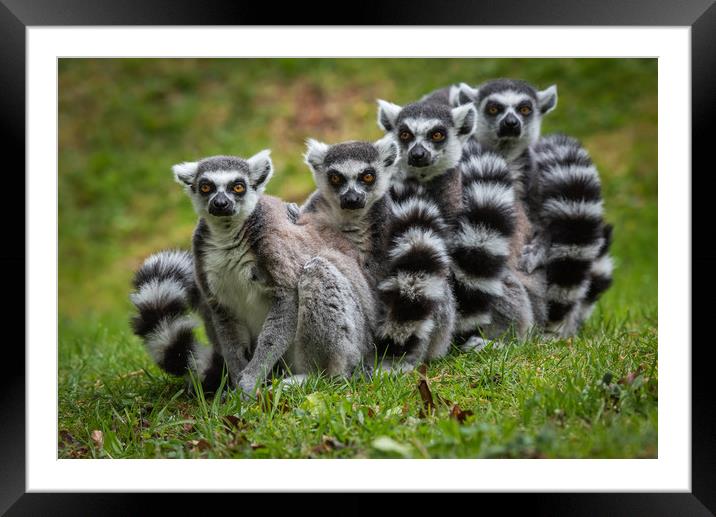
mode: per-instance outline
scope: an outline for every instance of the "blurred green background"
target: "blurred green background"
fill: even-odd
[[[602,176],[607,217],[616,227],[614,251],[617,265],[615,285],[601,304],[606,315],[619,316],[636,309],[656,325],[657,275],[657,60],[653,59],[61,59],[59,63],[59,322],[60,348],[101,328],[123,333],[128,331],[130,281],[134,270],[152,252],[169,247],[189,248],[195,217],[187,197],[173,179],[169,168],[175,163],[215,154],[249,155],[271,147],[276,170],[267,192],[300,203],[313,188],[312,179],[301,158],[306,137],[332,142],[350,139],[377,139],[382,135],[375,122],[377,97],[404,104],[448,83],[464,81],[474,85],[493,77],[523,78],[543,88],[556,82],[560,91],[557,109],[544,119],[543,133],[561,131],[581,139],[592,155]]]

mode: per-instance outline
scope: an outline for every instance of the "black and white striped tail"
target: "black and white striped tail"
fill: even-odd
[[[453,288],[457,304],[456,343],[461,344],[472,336],[479,335],[493,323],[493,311],[496,301],[505,294],[503,278],[510,251],[510,243],[516,229],[515,193],[509,169],[504,159],[498,154],[483,150],[477,142],[469,141],[465,146],[460,164],[463,188],[463,209],[457,218],[455,231],[450,240],[450,255],[452,260]]]
[[[586,151],[577,140],[561,135],[544,137],[535,147],[535,161],[538,169],[542,193],[542,203],[541,216],[550,240],[546,270],[547,294],[547,330],[564,337],[574,334],[578,330],[577,326],[569,323],[579,320],[574,314],[589,294],[591,273],[602,250],[607,248],[599,174]],[[598,291],[600,286],[594,284]],[[608,274],[611,278],[611,268]]]
[[[146,349],[157,365],[169,374],[180,376],[192,371],[202,383],[206,391],[213,391],[218,387],[223,365],[223,359],[219,353],[212,348],[201,346],[195,339],[194,332],[197,322],[189,313],[198,307],[200,294],[194,279],[193,257],[190,252],[172,250],[159,252],[146,259],[135,275],[133,283],[135,290],[130,297],[138,312],[132,319],[133,332],[143,339]]]
[[[419,185],[395,185],[391,193],[393,201],[390,225],[388,231],[388,275],[378,286],[379,296],[386,309],[385,319],[379,332],[379,338],[385,351],[390,355],[409,354],[416,347],[424,349],[436,324],[434,317],[438,304],[442,303],[449,290],[449,258],[443,235],[445,228],[440,211],[436,205],[425,197]]]
[[[609,253],[611,247],[613,228],[611,224],[605,224],[603,228],[603,242],[598,254],[597,258],[591,265],[589,276],[589,284],[585,298],[582,302],[581,312],[579,315],[580,323],[586,320],[591,314],[597,302],[601,296],[611,285],[613,281],[613,263]]]

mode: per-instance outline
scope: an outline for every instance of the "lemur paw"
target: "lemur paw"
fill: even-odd
[[[299,386],[304,385],[308,378],[308,374],[297,374],[284,378],[279,382],[279,386],[282,388],[289,386]]]
[[[464,351],[472,351],[476,352],[480,351],[486,347],[489,343],[488,341],[480,337],[476,336],[472,336],[460,347]]]
[[[532,274],[540,265],[539,255],[537,252],[536,245],[532,244],[526,244],[523,248],[518,261],[518,268],[528,274]]]
[[[256,383],[255,379],[249,377],[245,377],[241,376],[238,380],[237,385],[238,390],[241,396],[242,400],[247,401],[252,401],[256,400],[256,388],[255,390]]]
[[[385,371],[392,373],[404,373],[409,372],[415,369],[415,365],[407,362],[401,361],[396,362],[387,365],[382,365],[381,368]]]

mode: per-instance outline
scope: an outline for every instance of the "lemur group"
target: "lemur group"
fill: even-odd
[[[158,366],[170,374],[200,380],[205,391],[216,391],[225,369],[229,384],[249,397],[272,375],[285,374],[284,382],[302,382],[310,372],[346,377],[361,369],[370,374],[376,369],[406,371],[451,352],[451,345],[467,353],[534,335],[561,339],[577,333],[612,280],[611,226],[604,221],[599,173],[579,141],[563,135],[541,135],[541,119],[557,106],[557,87],[540,90],[525,81],[497,78],[474,88],[464,83],[437,90],[404,107],[378,99],[378,124],[387,135],[376,141],[351,141],[329,144],[309,139],[304,157],[317,188],[300,207],[263,193],[274,172],[268,149],[249,157],[213,156],[173,166],[173,173],[188,195],[199,218],[190,251],[165,250],[148,257],[136,273],[131,298],[137,310],[131,325]],[[194,334],[200,319],[211,346],[202,345]]]

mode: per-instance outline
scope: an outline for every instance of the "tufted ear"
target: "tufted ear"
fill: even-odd
[[[557,85],[552,85],[544,90],[537,93],[538,104],[540,109],[541,114],[547,114],[555,108],[557,104]]]
[[[461,83],[458,87],[457,98],[457,103],[452,105],[457,106],[476,102],[478,98],[479,90],[471,87],[465,83]]]
[[[402,107],[392,103],[379,99],[377,101],[379,107],[378,110],[378,124],[380,128],[387,132],[392,131],[395,127],[396,121],[399,114],[402,109]]]
[[[399,147],[391,135],[387,135],[373,143],[378,152],[381,161],[386,168],[393,166],[397,161],[399,157]]]
[[[451,112],[454,125],[461,141],[466,141],[469,136],[472,135],[476,128],[476,124],[477,112],[473,103],[469,103],[452,109]]]
[[[448,94],[448,104],[452,107],[456,107],[460,105],[459,92],[460,94],[460,87],[454,84],[449,87]]]
[[[172,166],[172,170],[176,181],[181,184],[185,186],[189,186],[193,183],[198,167],[198,162],[181,162],[183,163],[176,164]]]
[[[251,187],[255,190],[260,190],[264,188],[273,173],[273,165],[270,156],[270,150],[266,149],[259,152],[246,160],[249,166],[249,178],[251,183]]]
[[[311,169],[314,174],[321,168],[325,159],[327,153],[330,147],[328,144],[309,138],[306,142],[306,151],[304,155],[304,161]]]

